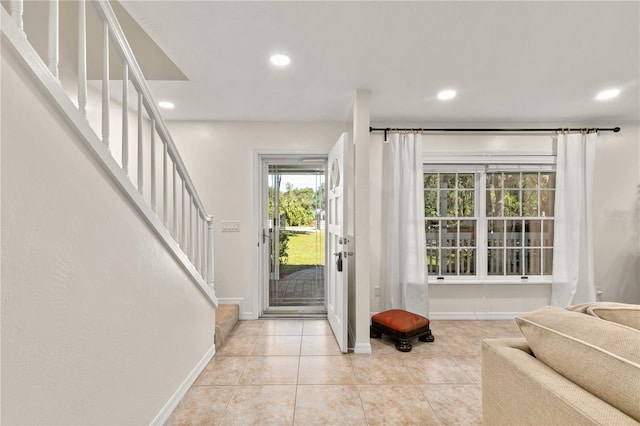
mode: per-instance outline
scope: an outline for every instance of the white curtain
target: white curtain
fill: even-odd
[[[387,166],[386,181],[387,185],[386,200],[387,209],[386,214],[386,278],[384,308],[389,309],[403,309],[424,316],[428,316],[428,296],[426,274],[426,252],[424,206],[424,190],[421,134],[394,133],[389,135],[390,141],[388,145],[386,162]]]
[[[554,242],[552,298],[551,303],[555,306],[563,307],[568,305],[596,301],[594,280],[592,218],[592,194],[596,133],[588,134],[560,134],[557,139],[557,158]]]

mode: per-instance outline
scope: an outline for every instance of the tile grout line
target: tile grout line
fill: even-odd
[[[298,366],[296,375],[295,392],[293,407],[292,426],[295,425],[296,410],[297,404],[298,390],[300,370],[301,358],[302,340],[302,336],[304,333],[304,321],[303,323],[303,327],[301,332],[300,341],[300,345],[298,355]]]

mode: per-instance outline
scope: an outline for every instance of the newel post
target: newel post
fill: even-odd
[[[207,283],[210,288],[213,288],[214,284],[214,253],[213,255],[214,246],[213,242],[214,236],[213,219],[210,215],[207,219],[207,261]]]

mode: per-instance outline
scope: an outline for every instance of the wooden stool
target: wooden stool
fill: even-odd
[[[372,324],[370,328],[370,337],[375,338],[380,338],[383,334],[387,334],[391,337],[396,340],[396,349],[403,352],[411,352],[412,346],[409,342],[410,339],[418,337],[420,341],[427,342],[433,342],[434,338],[429,327],[430,322],[428,318],[400,309],[394,309],[381,312],[372,317]]]

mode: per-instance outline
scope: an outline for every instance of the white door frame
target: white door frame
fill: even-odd
[[[280,159],[285,160],[300,157],[316,158],[326,160],[328,155],[328,151],[308,150],[254,150],[253,169],[253,179],[254,187],[253,191],[254,207],[254,234],[255,238],[254,267],[254,283],[252,291],[252,296],[253,300],[251,318],[258,319],[263,314],[268,302],[266,298],[268,296],[265,292],[263,282],[267,265],[265,264],[266,260],[263,254],[262,232],[264,225],[262,221],[264,209],[266,209],[265,202],[262,196],[263,185],[267,184],[268,167],[264,167],[264,159],[271,159],[275,160]]]

